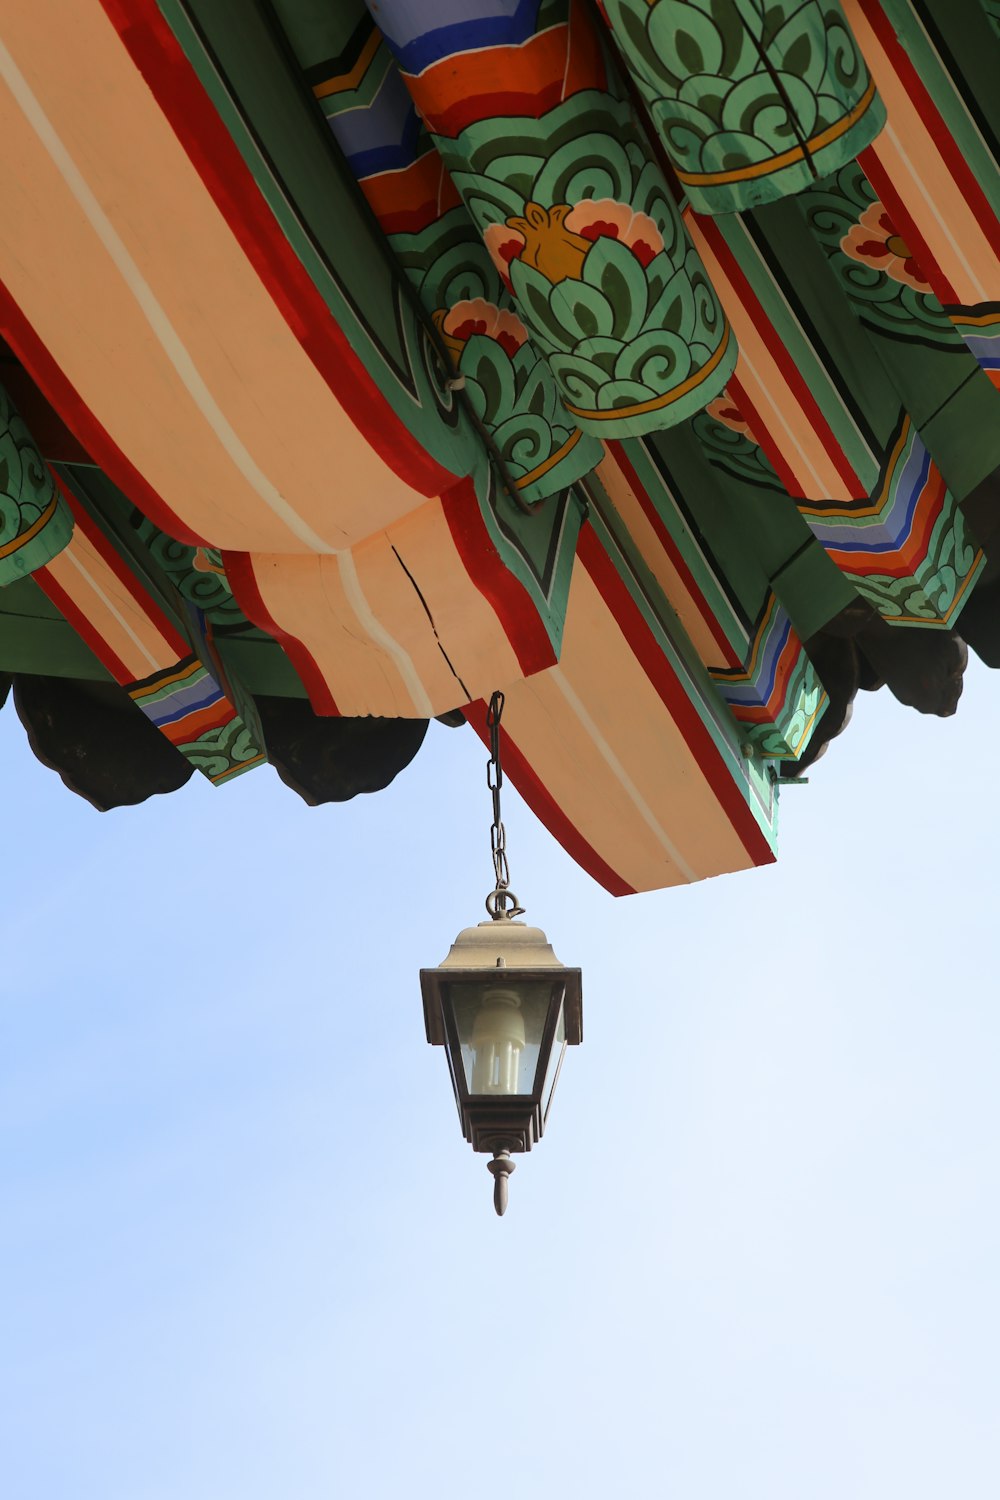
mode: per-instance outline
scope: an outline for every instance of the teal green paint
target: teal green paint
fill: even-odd
[[[882,101],[871,93],[867,69],[836,0],[768,0],[768,4],[724,0],[604,0],[607,17],[669,156],[698,211],[718,215],[747,208],[806,188],[817,174],[834,170],[866,147],[885,123]],[[800,146],[788,163],[789,147]],[[737,180],[718,181],[736,172]]]
[[[474,121],[452,138],[434,133],[435,145],[483,236],[503,227],[519,236],[525,248],[509,262],[509,275],[520,318],[546,359],[569,411],[582,429],[603,439],[640,435],[666,422],[681,422],[721,392],[734,366],[737,352],[719,303],[686,237],[678,207],[637,125],[628,99],[590,88],[570,95],[534,118],[517,116]],[[657,250],[646,264],[614,237],[585,237],[593,193],[647,219]]]
[[[62,496],[58,494],[51,475],[25,423],[4,388],[0,385],[0,587],[8,586],[49,563],[69,543],[73,529],[72,515]]]

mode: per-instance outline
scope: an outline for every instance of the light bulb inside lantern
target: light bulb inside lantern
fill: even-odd
[[[526,1042],[524,1020],[519,996],[511,989],[495,987],[485,991],[481,1008],[475,1016],[472,1035],[473,1063],[471,1085],[471,1094],[517,1094],[521,1056]]]

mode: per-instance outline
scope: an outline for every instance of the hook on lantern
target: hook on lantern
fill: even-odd
[[[507,889],[496,889],[485,898],[485,905],[488,913],[494,921],[510,920],[524,914],[525,909],[518,904],[516,895]]]

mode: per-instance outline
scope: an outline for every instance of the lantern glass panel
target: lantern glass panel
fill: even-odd
[[[541,1099],[543,1128],[547,1124],[549,1111],[564,1058],[567,1045],[565,1023],[565,1009],[560,997],[558,1013],[553,1041],[550,1051],[544,1086]]]
[[[535,1092],[540,1054],[545,1041],[554,987],[549,979],[519,980],[516,971],[496,971],[474,981],[454,981],[446,986],[455,1022],[466,1091],[471,1096],[530,1095]]]

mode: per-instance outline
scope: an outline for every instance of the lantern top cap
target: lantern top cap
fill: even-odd
[[[563,968],[544,932],[539,928],[509,919],[487,921],[461,931],[439,967],[445,969],[549,968]]]

